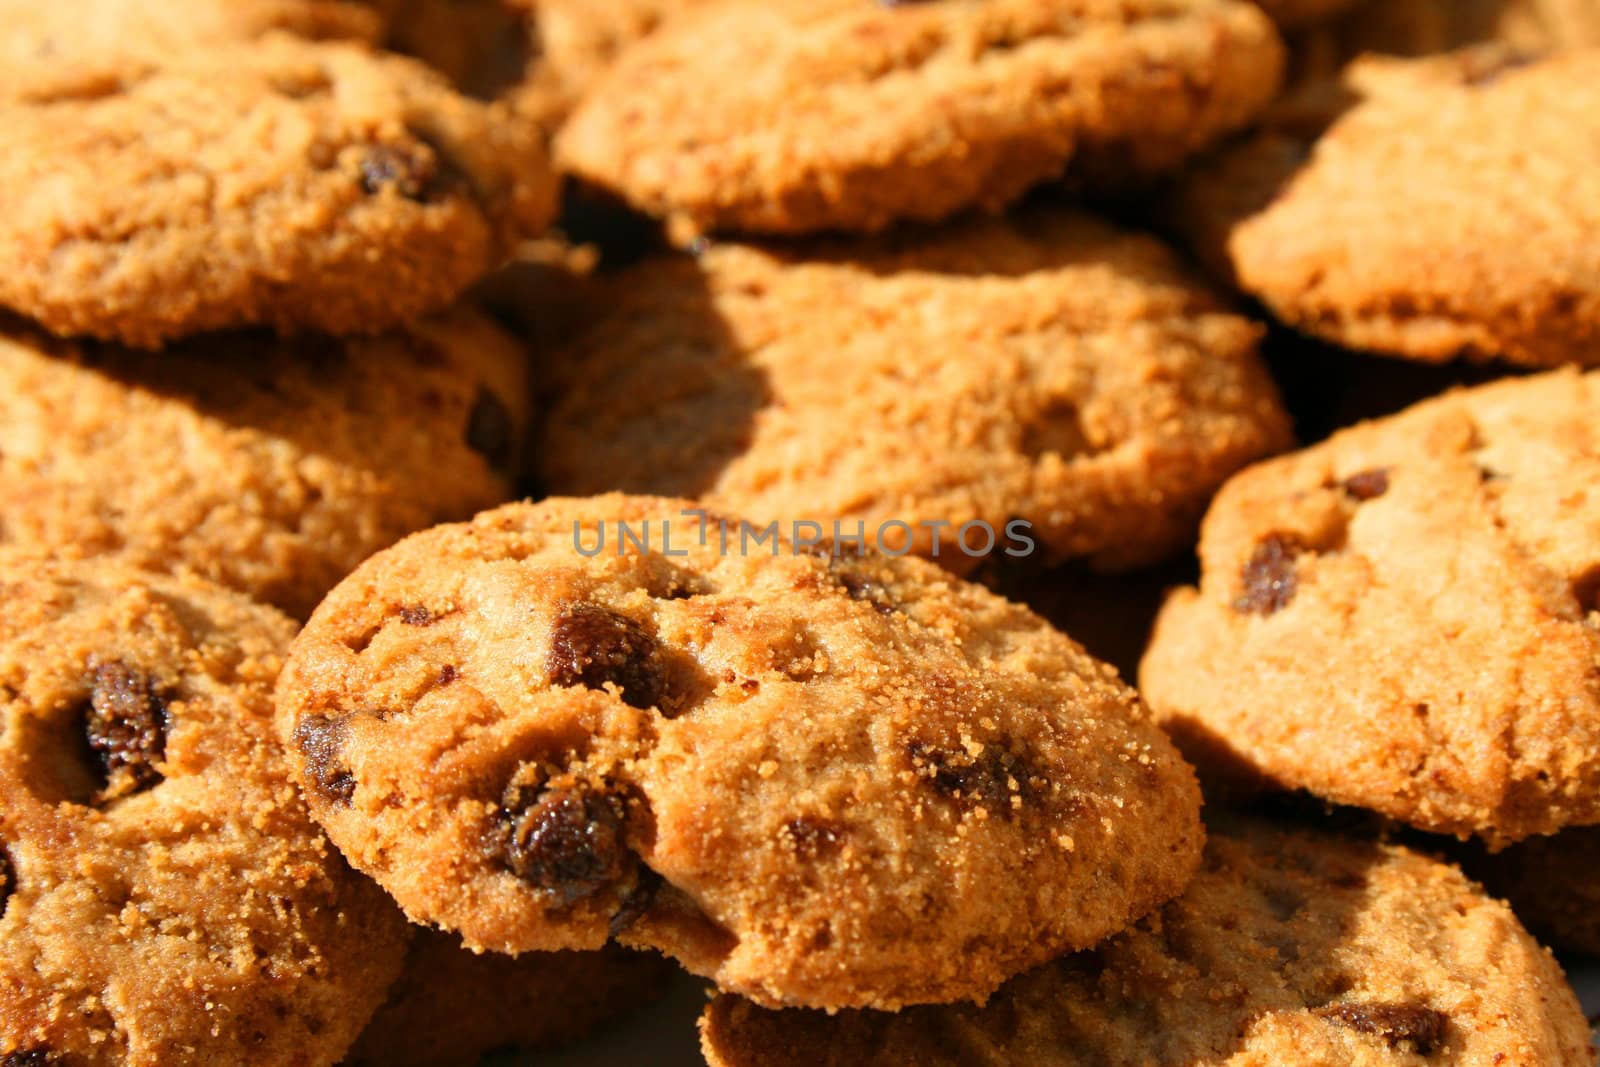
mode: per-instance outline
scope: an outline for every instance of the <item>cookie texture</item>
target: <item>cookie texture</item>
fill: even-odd
[[[1543,60],[1494,44],[1421,61],[1364,59],[1344,77],[1357,101],[1320,135],[1282,125],[1195,172],[1180,189],[1174,215],[1201,252],[1290,326],[1345,345],[1429,362],[1464,357],[1543,367],[1600,362],[1600,195],[1591,159],[1600,148],[1600,130],[1591,118],[1600,106],[1600,88],[1591,75],[1600,53],[1591,49],[1556,53]]]
[[[1549,836],[1533,838],[1498,853],[1477,852],[1465,859],[1467,869],[1482,880],[1491,891],[1507,900],[1530,929],[1558,949],[1600,958],[1600,827],[1580,827]]]
[[[1141,670],[1141,690],[1187,752],[1222,777],[1258,774],[1270,782],[1379,812],[1426,830],[1483,837],[1493,845],[1600,820],[1600,510],[1593,497],[1600,473],[1595,425],[1600,409],[1600,376],[1564,371],[1447,394],[1392,417],[1341,432],[1322,445],[1250,468],[1223,488],[1202,527],[1200,586],[1177,591],[1163,608]]]
[[[256,43],[186,51],[157,67],[131,59],[119,79],[90,90],[0,103],[0,302],[62,334],[86,334],[148,347],[209,329],[263,325],[289,330],[374,333],[440,308],[507,256],[514,238],[542,227],[553,211],[554,184],[536,128],[506,111],[463,99],[418,63],[345,45],[314,43],[276,34]]]
[[[398,972],[404,951],[404,925],[377,887],[354,875],[306,815],[273,734],[271,688],[294,628],[282,615],[202,583],[154,578],[115,564],[60,564],[7,551],[0,562],[0,847],[5,875],[0,911],[0,1060],[9,1065],[333,1064],[344,1053]]]
[[[313,811],[349,859],[384,885],[412,918],[460,931],[469,945],[504,951],[599,947],[608,937],[671,954],[692,971],[769,1004],[884,1007],[985,996],[1010,976],[1067,950],[1092,944],[1179,892],[1198,860],[1202,835],[1192,774],[1116,675],[1032,614],[922,561],[804,551],[779,542],[740,546],[741,528],[687,514],[688,502],[611,496],[513,505],[415,536],[367,562],[326,599],[298,639],[278,691],[279,723]]]
[[[1095,951],[1065,958],[1011,981],[981,1009],[967,1005],[916,1008],[901,1013],[769,1011],[728,995],[716,998],[701,1020],[702,1047],[712,1067],[1034,1064],[1044,1067],[1143,1067],[1148,1064],[1223,1065],[1295,1064],[1304,1067],[1382,1067],[1448,1063],[1500,1067],[1593,1064],[1587,1024],[1558,964],[1526,934],[1508,908],[1490,898],[1452,867],[1401,848],[1249,825],[1213,832],[1201,872],[1183,896]]]
[[[707,7],[720,0],[521,0],[533,13],[531,24],[540,61],[519,98],[519,104],[536,112],[551,129],[559,126],[583,98],[604,77],[625,49],[658,31],[670,19],[691,9]]]
[[[48,98],[62,93],[91,93],[115,86],[132,63],[154,63],[195,50],[255,40],[278,29],[311,39],[375,41],[384,33],[385,15],[382,5],[354,0],[186,0],[181,4],[154,4],[139,0],[72,0],[60,3],[39,3],[34,0],[0,0],[0,99]]]
[[[551,358],[565,393],[550,414],[537,460],[551,490],[578,495],[613,490],[692,496],[753,520],[865,523],[870,538],[890,522],[884,536],[961,573],[1000,553],[1009,521],[1028,521],[1037,559],[1085,558],[1101,568],[1124,568],[1156,560],[1189,541],[1204,503],[1229,474],[1288,443],[1287,420],[1256,352],[1258,328],[1231,312],[1160,243],[1059,207],[1043,206],[1003,219],[974,219],[927,234],[901,232],[874,243],[838,241],[780,250],[716,243],[696,258],[662,255],[617,276],[608,292],[612,312]]]
[[[332,586],[366,557],[412,531],[496,505],[510,497],[527,415],[525,354],[514,341],[478,313],[462,308],[380,338],[339,340],[309,336],[285,340],[260,332],[208,335],[154,354],[107,344],[60,342],[13,318],[0,323],[0,543],[77,556],[114,556],[132,565],[162,572],[190,571],[275,604],[302,619]]]
[[[557,150],[565,167],[654,215],[670,217],[680,231],[736,231],[789,234],[822,230],[877,230],[898,219],[935,220],[972,207],[1000,208],[1034,185],[1067,175],[1080,182],[1114,186],[1173,167],[1195,151],[1244,124],[1272,98],[1282,73],[1282,47],[1270,22],[1254,5],[1227,0],[992,0],[982,3],[882,4],[856,0],[806,0],[778,5],[720,3],[684,15],[623,55],[564,127]]]
[[[672,967],[659,956],[611,947],[599,952],[530,953],[519,957],[470,953],[452,936],[434,931],[417,931],[401,977],[343,1062],[348,1067],[476,1067],[489,1053],[533,1050],[576,1039],[598,1024],[639,1006],[656,997]]]

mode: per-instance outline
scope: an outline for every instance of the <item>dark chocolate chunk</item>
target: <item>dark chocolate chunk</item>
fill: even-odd
[[[107,661],[92,665],[90,700],[84,723],[85,738],[104,784],[101,794],[102,800],[123,796],[151,787],[162,778],[156,766],[164,756],[168,722],[168,701],[147,674],[120,661]]]
[[[1258,544],[1242,569],[1242,593],[1234,602],[1235,611],[1247,614],[1271,615],[1287,606],[1297,593],[1297,578],[1295,564],[1298,547],[1291,539],[1278,535],[1272,535]]]
[[[657,643],[639,622],[596,605],[584,604],[568,609],[554,622],[547,663],[553,685],[565,688],[582,686],[596,690],[612,683],[620,689],[624,702],[635,708],[661,707],[668,691],[668,672]]]
[[[294,730],[294,740],[305,760],[304,769],[312,787],[323,799],[340,806],[350,806],[356,787],[355,779],[342,761],[342,750],[349,734],[345,720],[318,714],[303,719]]]
[[[564,780],[537,790],[515,785],[509,790],[502,809],[502,835],[497,845],[498,858],[521,880],[552,895],[561,907],[571,905],[623,880],[628,871],[632,858],[622,840],[623,821],[618,799],[581,780]]]

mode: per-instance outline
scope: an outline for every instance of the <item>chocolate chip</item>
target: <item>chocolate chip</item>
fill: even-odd
[[[581,686],[597,690],[611,683],[619,688],[624,702],[635,708],[660,707],[666,697],[668,680],[666,667],[655,639],[637,621],[595,605],[583,604],[570,609],[557,618],[552,629],[548,663],[552,684],[565,688]]]
[[[1407,1045],[1413,1053],[1429,1056],[1445,1042],[1449,1027],[1449,1017],[1442,1012],[1422,1005],[1374,1002],[1334,1004],[1319,1009],[1318,1014],[1329,1021],[1356,1031],[1380,1036],[1395,1050]]]
[[[811,816],[799,816],[788,821],[785,825],[785,831],[792,841],[796,854],[803,859],[813,859],[833,851],[843,842],[844,830],[830,821]]]
[[[661,876],[649,868],[641,868],[638,880],[632,891],[627,894],[618,910],[612,917],[608,925],[608,934],[613,937],[632,926],[647,912],[654,901],[663,882]]]
[[[1287,606],[1297,593],[1297,580],[1294,561],[1299,549],[1293,541],[1275,533],[1259,543],[1242,569],[1242,593],[1234,602],[1234,610],[1240,613],[1271,615]]]
[[[1346,479],[1342,484],[1343,491],[1354,500],[1364,502],[1383,496],[1389,489],[1389,472],[1381,467],[1357,473]]]
[[[306,717],[295,728],[293,738],[305,761],[304,770],[316,792],[329,802],[346,807],[351,805],[357,782],[341,760],[343,747],[348,737],[348,726],[344,720],[317,714]]]
[[[48,1067],[57,1061],[53,1053],[46,1049],[38,1048],[23,1050],[17,1050],[0,1055],[0,1067]]]
[[[906,746],[914,770],[942,794],[959,800],[965,808],[982,807],[994,814],[1008,817],[1013,813],[1012,796],[1026,797],[1028,787],[1026,771],[1016,757],[992,744],[985,747],[981,754],[974,756],[964,749],[949,750],[914,740]]]
[[[465,439],[468,446],[499,469],[508,465],[512,457],[514,430],[512,417],[508,408],[493,392],[480,385],[469,416]]]
[[[429,627],[438,619],[427,607],[419,605],[409,605],[401,608],[399,612],[399,617],[404,624],[415,627]]]
[[[1589,568],[1578,575],[1572,584],[1572,591],[1581,612],[1586,614],[1600,611],[1600,564]]]
[[[891,593],[885,586],[833,558],[830,562],[830,568],[839,584],[851,599],[868,602],[881,614],[892,614],[897,610]]]
[[[370,195],[377,195],[390,188],[406,199],[420,203],[433,203],[466,187],[465,176],[459,167],[440,146],[427,138],[414,133],[416,140],[402,144],[377,144],[369,148],[359,164],[362,188]]]
[[[522,786],[511,787],[504,801],[501,819],[503,830],[497,849],[498,857],[517,878],[553,896],[560,906],[568,906],[620,881],[627,873],[631,857],[622,840],[623,823],[619,800],[583,781],[569,780],[537,790]]]
[[[0,918],[3,918],[10,899],[16,887],[15,870],[9,856],[4,850],[0,850]]]
[[[154,786],[162,777],[156,767],[164,754],[168,721],[167,701],[147,674],[118,660],[91,665],[93,676],[84,729],[90,751],[104,782],[100,795],[103,800],[123,796]]]

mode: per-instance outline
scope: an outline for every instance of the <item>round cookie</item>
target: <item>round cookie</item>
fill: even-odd
[[[1464,357],[1546,366],[1600,362],[1600,185],[1590,161],[1600,149],[1600,84],[1592,77],[1600,52],[1579,49],[1536,60],[1496,45],[1412,62],[1371,59],[1355,63],[1345,78],[1358,100],[1320,136],[1282,127],[1196,171],[1181,187],[1172,214],[1201,251],[1290,326],[1347,346],[1428,362]]]
[[[0,908],[0,1060],[9,1065],[60,1064],[142,1067],[188,1063],[333,1064],[345,1052],[400,970],[405,927],[377,887],[354,875],[308,817],[273,736],[271,686],[295,628],[279,614],[202,583],[159,579],[116,564],[60,564],[9,551],[0,559],[0,849],[6,873]]]
[[[769,1011],[727,995],[715,999],[701,1020],[702,1048],[711,1067],[873,1067],[914,1063],[924,1067],[986,1063],[1057,1067],[1133,1067],[1150,1064],[1327,1067],[1406,1067],[1428,1063],[1515,1067],[1592,1064],[1588,1025],[1559,965],[1525,933],[1511,912],[1451,867],[1408,850],[1256,825],[1213,830],[1202,870],[1185,894],[1139,925],[1092,952],[1064,958],[1011,981],[982,1008],[965,1005],[914,1008],[900,1013]]]
[[[670,953],[692,971],[769,1004],[886,1007],[984,996],[1016,972],[1105,937],[1178,892],[1195,869],[1202,838],[1193,776],[1117,675],[1032,614],[921,561],[799,550],[785,542],[748,543],[734,523],[698,518],[690,502],[616,496],[513,505],[412,537],[364,564],[323,602],[298,639],[278,689],[279,723],[315,815],[352,862],[382,883],[413,919],[460,931],[469,946],[505,951],[598,947],[609,938]]]
[[[1457,392],[1339,434],[1319,446],[1253,467],[1223,487],[1202,527],[1200,587],[1176,591],[1163,609],[1141,668],[1141,691],[1189,756],[1219,776],[1260,774],[1272,783],[1377,812],[1429,831],[1483,837],[1493,845],[1600,820],[1600,499],[1600,459],[1593,428],[1600,411],[1600,375],[1564,371]]]
[[[1465,861],[1469,870],[1497,895],[1507,899],[1519,916],[1534,932],[1559,949],[1600,958],[1600,827],[1582,827],[1528,840],[1498,853],[1476,852]]]
[[[15,320],[0,320],[0,543],[75,555],[111,555],[148,570],[189,570],[305,617],[327,591],[367,556],[417,529],[470,515],[510,497],[527,405],[525,353],[482,315],[460,308],[380,338],[337,340],[319,336],[279,339],[264,333],[211,334],[157,353],[52,339]]]
[[[433,931],[417,931],[401,978],[342,1063],[347,1067],[476,1067],[490,1053],[535,1049],[574,1040],[603,1021],[640,1006],[657,996],[673,967],[659,956],[611,947],[599,952],[528,953],[520,957],[470,953],[452,936]]]
[[[0,99],[43,98],[65,93],[91,93],[117,83],[133,60],[157,63],[179,53],[257,39],[275,29],[314,39],[377,40],[384,30],[384,13],[378,5],[357,0],[186,0],[182,3],[151,3],[146,0],[74,0],[44,4],[34,0],[0,0]]]
[[[313,43],[275,34],[256,43],[195,50],[155,68],[131,59],[122,77],[91,92],[0,103],[0,302],[62,334],[85,334],[146,346],[211,329],[252,325],[371,334],[441,308],[505,257],[518,235],[541,228],[552,214],[555,188],[536,127],[496,108],[463,99],[418,63],[345,45]]]
[[[1247,121],[1270,101],[1282,77],[1282,47],[1271,24],[1255,6],[1233,0],[985,0],[977,3],[885,4],[867,0],[799,0],[782,4],[720,3],[683,15],[624,54],[563,128],[557,151],[564,167],[652,214],[672,218],[680,233],[724,230],[788,234],[826,230],[878,230],[899,219],[936,220],[972,207],[1000,208],[1034,185],[1062,177],[1110,188],[1169,168]]]
[[[717,242],[697,257],[659,256],[615,277],[607,296],[613,311],[551,359],[566,392],[551,412],[537,460],[551,491],[579,495],[611,490],[691,496],[755,521],[863,522],[893,550],[905,541],[959,574],[1012,547],[1004,532],[1013,519],[1029,522],[1038,557],[1086,558],[1099,568],[1123,568],[1153,561],[1189,543],[1204,503],[1229,474],[1290,442],[1287,421],[1257,353],[1258,327],[1230,312],[1159,243],[1063,208],[1039,206],[1002,219],[976,219],[868,244],[842,242],[776,250]]]

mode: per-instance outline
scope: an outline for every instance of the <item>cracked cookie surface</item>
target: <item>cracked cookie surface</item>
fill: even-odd
[[[1421,1067],[1438,1064],[1514,1067],[1592,1063],[1587,1022],[1556,961],[1523,930],[1508,908],[1490,898],[1452,867],[1408,850],[1259,825],[1214,826],[1201,871],[1184,895],[1098,949],[1054,962],[1010,982],[984,1006],[917,1007],[900,1013],[769,1011],[730,996],[717,997],[701,1019],[702,1048],[711,1067],[867,1067],[913,1063],[928,1067],[1003,1062],[1058,1067],[1142,1067],[1151,1063],[1239,1067],[1290,1063],[1307,1067]]]
[[[1289,122],[1225,153],[1184,180],[1172,215],[1203,257],[1218,266],[1290,326],[1350,347],[1432,362],[1466,356],[1543,367],[1600,362],[1600,186],[1591,160],[1600,150],[1599,87],[1592,75],[1600,50],[1576,50],[1538,59],[1497,44],[1414,60],[1368,59],[1352,65],[1337,103],[1300,105],[1301,120],[1332,120],[1326,131],[1292,129]]]
[[[1230,473],[1290,442],[1287,419],[1257,353],[1258,329],[1229,310],[1160,243],[1061,207],[1032,207],[1004,220],[981,219],[875,242],[828,241],[778,251],[717,242],[697,257],[661,255],[615,277],[605,295],[614,311],[549,360],[564,392],[549,416],[536,460],[551,491],[575,495],[616,490],[694,497],[761,523],[846,519],[910,524],[912,549],[959,573],[980,564],[958,541],[964,524],[979,522],[1000,533],[1012,519],[1028,521],[1043,558],[1085,558],[1104,568],[1125,568],[1158,559],[1191,539],[1203,504]],[[966,535],[973,553],[984,546],[980,526]]]
[[[535,128],[507,111],[464,99],[418,63],[348,45],[307,42],[279,34],[248,45],[218,45],[154,65],[131,59],[113,82],[44,98],[0,101],[0,256],[8,266],[0,280],[0,302],[62,334],[85,334],[149,347],[206,330],[266,324],[287,332],[373,333],[442,308],[506,256],[516,238],[539,231],[553,212],[556,186]]]
[[[503,951],[599,947],[607,938],[664,951],[724,987],[775,1004],[886,1006],[984,996],[1011,975],[1071,948],[1092,944],[1177,893],[1194,869],[1202,839],[1193,777],[1116,674],[1032,614],[921,561],[794,552],[787,544],[722,553],[718,523],[704,528],[681,501],[613,496],[513,505],[412,537],[363,565],[323,603],[299,638],[278,689],[279,723],[313,811],[352,862],[382,883],[414,919],[458,930],[469,944]],[[649,521],[653,552],[616,540],[625,521],[637,537]],[[592,550],[602,523],[609,539],[598,556]]]
[[[191,571],[305,617],[323,594],[367,556],[417,529],[471,515],[510,497],[527,407],[525,352],[476,311],[459,308],[381,337],[340,340],[319,336],[280,339],[264,332],[207,335],[152,353],[109,344],[59,341],[13,318],[0,319],[0,544],[85,556],[115,556],[132,565],[163,572]]]
[[[405,926],[378,888],[354,874],[314,824],[295,790],[273,728],[272,685],[295,627],[277,612],[200,582],[159,579],[116,564],[47,562],[42,556],[0,551],[0,856],[0,1060],[8,1064],[157,1065],[193,1063],[332,1064],[343,1054],[400,969]]]
[[[1222,777],[1257,777],[1438,832],[1481,836],[1495,844],[1600,820],[1600,503],[1599,375],[1563,371],[1451,393],[1389,418],[1341,432],[1324,444],[1256,466],[1233,479],[1219,494],[1202,526],[1200,587],[1177,591],[1163,608],[1141,669],[1141,691],[1190,755]]]
[[[564,166],[588,181],[615,191],[647,213],[671,218],[681,231],[798,232],[881,229],[898,219],[933,221],[973,207],[999,208],[1041,182],[1069,176],[1076,182],[1115,186],[1165,170],[1248,120],[1271,99],[1282,73],[1282,48],[1271,22],[1251,4],[1224,0],[1013,0],[885,5],[868,0],[806,0],[778,5],[723,3],[685,14],[624,54],[563,128],[558,151]]]

